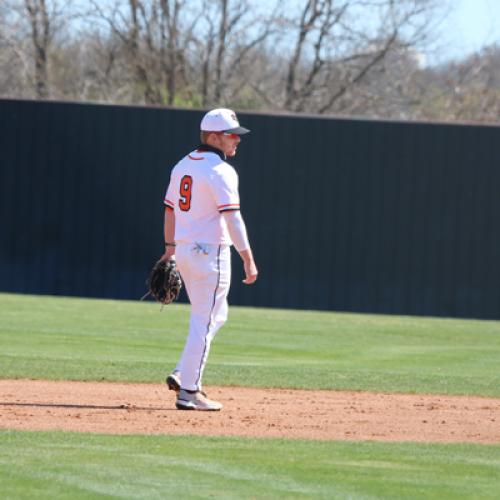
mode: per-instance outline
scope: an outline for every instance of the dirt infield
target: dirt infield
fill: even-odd
[[[174,394],[162,385],[18,380],[0,380],[0,429],[59,430],[121,434],[188,434],[230,436],[296,438],[331,440],[363,440],[392,441],[500,443],[500,399],[489,398],[427,395],[411,395],[334,391],[274,390],[228,387],[207,387],[210,396],[224,403],[224,411],[211,413],[179,411],[175,409]]]

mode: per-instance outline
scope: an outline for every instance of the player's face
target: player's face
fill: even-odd
[[[227,157],[233,157],[236,153],[237,147],[241,140],[240,136],[236,134],[230,134],[222,133],[217,135],[219,143],[219,149],[221,149]]]

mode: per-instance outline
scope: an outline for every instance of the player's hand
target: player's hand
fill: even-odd
[[[250,261],[252,262],[246,262],[244,263],[244,267],[246,278],[242,281],[243,283],[248,285],[252,284],[257,280],[258,272],[257,268],[254,261]]]

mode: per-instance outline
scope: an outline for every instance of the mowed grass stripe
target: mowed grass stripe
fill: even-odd
[[[500,490],[500,446],[379,443],[317,442],[285,440],[154,436],[112,436],[50,432],[44,433],[0,431],[0,482],[2,486],[2,498],[74,499],[107,496],[123,498],[146,498],[150,499],[207,497],[228,498],[411,498],[439,499],[476,498],[497,498]]]
[[[218,334],[213,344],[205,375],[205,384],[318,389],[342,389],[418,393],[465,394],[500,396],[500,322],[306,311],[231,307],[229,321]],[[167,372],[173,368],[183,347],[189,320],[189,306],[177,304],[160,309],[156,303],[0,294],[0,377],[145,382],[161,382]]]

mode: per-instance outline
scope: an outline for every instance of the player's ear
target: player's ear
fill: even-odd
[[[219,135],[213,132],[206,132],[207,136],[205,142],[205,144],[207,144],[211,145],[215,147],[219,147],[220,146],[220,142]]]
[[[208,139],[211,133],[206,131],[201,131],[200,134],[201,143],[204,144],[208,144]]]

